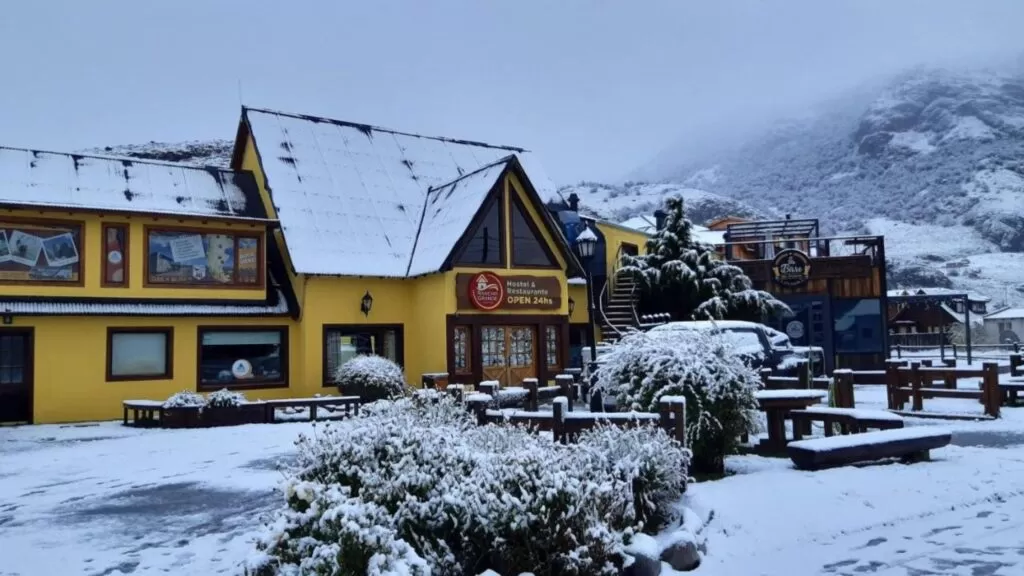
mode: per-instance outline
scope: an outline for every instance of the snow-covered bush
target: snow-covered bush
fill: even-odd
[[[686,486],[689,453],[658,427],[645,427],[629,430],[599,428],[581,435],[578,445],[562,445],[521,428],[495,425],[479,427],[465,409],[446,396],[408,398],[367,406],[356,419],[327,426],[315,437],[301,436],[296,469],[286,481],[286,505],[257,544],[260,551],[247,568],[256,576],[306,573],[329,575],[400,573],[421,574],[477,574],[490,569],[500,574],[553,573],[570,575],[617,574],[624,562],[623,549],[636,532],[654,532],[669,521]]]
[[[362,397],[364,401],[370,401],[386,398],[393,398],[404,395],[407,387],[402,369],[398,364],[386,358],[375,355],[359,355],[349,360],[337,368],[334,376],[334,380],[342,394]]]
[[[206,400],[206,407],[219,408],[236,407],[241,405],[246,402],[246,398],[244,394],[239,392],[229,390],[225,388],[209,394]]]
[[[740,434],[756,431],[757,402],[754,394],[762,384],[759,376],[736,351],[731,341],[718,332],[688,330],[676,332],[630,333],[609,349],[596,373],[597,387],[604,394],[615,398],[618,405],[626,409],[657,412],[659,399],[664,396],[681,395],[686,397],[686,419],[687,437],[693,453],[694,471],[716,473],[723,470],[725,456],[736,451]]]
[[[167,399],[162,406],[165,408],[183,408],[196,407],[201,408],[207,405],[207,400],[202,395],[191,391],[185,390],[174,394]]]

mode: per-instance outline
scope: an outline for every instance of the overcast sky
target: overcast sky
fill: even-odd
[[[712,138],[715,126],[735,125],[799,107],[868,78],[921,63],[988,59],[1024,53],[1024,0],[945,1],[935,0],[734,0],[359,0],[24,0],[5,2],[0,23],[0,145],[62,150],[117,144],[234,137],[240,97],[249,105],[320,115],[417,132],[521,146],[539,151],[548,173],[560,184],[620,177],[681,138]]]

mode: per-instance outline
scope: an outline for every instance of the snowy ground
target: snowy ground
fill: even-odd
[[[312,429],[309,424],[257,425],[207,430],[168,431],[127,429],[115,422],[73,427],[43,426],[0,429],[0,565],[0,576],[105,575],[132,574],[239,574],[239,564],[251,549],[249,541],[262,513],[281,502],[274,489],[282,474],[275,467],[290,456],[297,433]]]
[[[238,574],[264,514],[281,503],[274,489],[281,475],[277,467],[290,459],[296,434],[313,430],[310,424],[255,425],[220,429],[172,431],[127,429],[114,422],[88,426],[0,428],[0,576],[158,574]],[[933,452],[933,462],[909,465],[885,464],[812,473],[793,471],[788,460],[743,456],[729,459],[729,466],[736,474],[723,480],[693,484],[687,497],[691,507],[707,518],[708,555],[697,573],[723,576],[882,575],[1007,575],[1024,573],[1024,500],[1024,408],[1009,408],[998,422],[939,422],[912,419],[910,425],[946,426],[954,431],[954,446]],[[856,392],[859,408],[884,408],[883,387],[860,386]],[[980,406],[964,399],[942,409],[980,412]]]

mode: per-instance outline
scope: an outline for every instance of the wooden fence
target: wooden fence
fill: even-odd
[[[914,362],[908,367],[890,366],[887,372],[887,388],[888,406],[890,410],[902,410],[909,399],[912,405],[911,410],[915,412],[923,411],[923,400],[931,398],[978,399],[983,406],[985,415],[995,418],[1000,416],[1001,393],[999,387],[999,366],[993,362],[984,363],[981,369],[924,366],[920,363]],[[982,378],[982,383],[978,390],[957,389],[956,385],[959,378]],[[942,381],[942,387],[935,387],[936,381]]]
[[[539,432],[551,432],[555,441],[563,443],[576,441],[582,432],[601,425],[612,425],[622,427],[631,427],[643,425],[658,425],[682,445],[686,446],[685,423],[685,398],[681,396],[667,396],[660,399],[658,413],[634,412],[589,412],[574,411],[570,396],[559,396],[553,399],[552,411],[538,411],[495,409],[495,398],[488,394],[476,393],[465,397],[467,408],[475,414],[478,424],[507,424],[524,426]]]

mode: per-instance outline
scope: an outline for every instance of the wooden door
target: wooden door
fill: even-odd
[[[1,330],[0,335],[0,423],[30,423],[32,419],[32,349],[31,330]]]
[[[528,326],[518,326],[508,328],[508,386],[519,386],[525,378],[537,377],[537,340],[535,328]]]
[[[482,381],[496,380],[505,385],[508,377],[508,348],[507,344],[508,330],[503,326],[483,326],[481,330],[480,345],[480,354],[482,370]]]
[[[530,326],[483,326],[481,330],[480,351],[483,381],[496,380],[503,386],[519,386],[524,378],[537,376],[537,341],[535,328]]]

